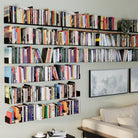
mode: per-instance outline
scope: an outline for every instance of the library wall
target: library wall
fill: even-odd
[[[35,134],[39,131],[45,132],[54,128],[58,130],[64,130],[73,135],[77,138],[81,138],[81,133],[77,129],[81,124],[82,119],[98,115],[99,109],[101,107],[114,106],[118,106],[125,105],[133,103],[137,103],[138,93],[109,96],[100,97],[94,98],[89,98],[89,70],[103,69],[134,68],[134,67],[138,68],[138,63],[134,62],[120,63],[115,62],[113,63],[78,63],[81,67],[81,79],[75,81],[77,85],[77,89],[81,91],[80,104],[80,114],[78,115],[66,116],[48,119],[17,124],[10,125],[5,123],[4,118],[7,109],[10,106],[4,103],[4,65],[3,61],[4,53],[4,38],[3,34],[4,34],[3,12],[4,6],[17,5],[23,7],[27,7],[32,6],[35,8],[43,9],[41,8],[47,8],[55,10],[79,11],[83,13],[88,13],[107,16],[113,16],[119,18],[123,18],[138,19],[138,7],[137,9],[138,1],[136,0],[131,1],[129,0],[115,0],[117,1],[109,0],[70,0],[14,0],[5,0],[7,1],[0,0],[0,21],[1,19],[0,26],[0,43],[1,47],[0,54],[0,77],[1,75],[0,84],[0,137],[9,138],[31,138],[31,136]],[[54,84],[54,82],[48,82],[43,85],[50,85]]]

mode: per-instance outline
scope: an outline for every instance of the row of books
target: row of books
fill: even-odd
[[[52,118],[60,116],[65,116],[69,115],[78,114],[80,109],[79,103],[79,99],[67,99],[65,100],[61,100],[55,103],[45,104],[26,104],[11,106],[6,113],[5,120],[6,122],[10,124],[17,123],[21,123],[29,121],[40,120],[45,119]]]
[[[4,55],[4,59],[5,63],[12,64],[32,63],[65,63],[82,62],[88,62],[88,49],[79,48],[75,47],[71,48],[58,47],[54,48],[43,48],[41,53],[39,49],[33,48],[30,46],[20,47],[10,46],[9,46],[4,49],[5,54]]]
[[[45,101],[47,101],[57,99],[70,98],[79,96],[79,91],[77,91],[77,88],[75,82],[69,81],[68,80],[67,84],[63,83],[54,84],[54,86],[34,86],[25,84],[25,85],[21,87],[9,86],[5,86],[5,103],[10,104],[14,104],[30,102]]]
[[[130,46],[134,47],[138,47],[138,35],[132,35],[131,38],[130,42]]]
[[[119,34],[115,34],[109,33],[111,34],[101,33],[95,33],[91,32],[79,31],[63,30],[58,32],[58,44],[61,45],[68,45],[85,46],[111,46],[130,47],[134,47],[138,46],[138,35],[126,35],[118,33]]]
[[[136,20],[132,20],[132,26],[131,31],[134,32],[138,32],[138,20],[134,19]]]
[[[35,29],[30,27],[22,28],[18,26],[16,27],[10,26],[6,26],[4,29],[4,42],[7,44],[35,44],[54,45],[69,45],[96,46],[138,46],[138,37],[137,35],[129,36],[121,34],[113,34],[97,33],[81,31],[64,30],[60,30],[52,29],[52,30],[44,28],[35,28]]]
[[[117,18],[113,17],[109,17],[94,15],[90,15],[89,13],[85,14],[80,14],[79,12],[65,11],[56,11],[48,9],[34,9],[33,6],[31,6],[27,8],[22,8],[18,6],[8,6],[4,7],[4,22],[13,23],[31,24],[44,25],[58,26],[69,27],[89,28],[97,29],[112,30],[117,30]]]
[[[75,47],[71,48],[58,47],[54,48],[43,48],[42,51],[42,58],[39,58],[42,60],[38,60],[42,62],[34,62],[37,63],[71,63],[88,62],[102,62],[123,61],[138,61],[138,59],[136,55],[137,49],[131,50],[133,49],[128,50],[120,49],[101,49],[103,48],[97,49],[79,48]],[[23,59],[27,59],[26,61],[33,61],[31,54],[25,54],[30,56],[24,57],[23,55],[23,58],[19,57],[23,54],[20,54],[20,56],[17,54],[13,54],[19,56],[12,56],[11,52],[5,56],[6,61],[20,61],[18,62],[7,62],[10,63],[33,63],[31,62],[24,62],[24,60],[20,60]],[[19,52],[21,48],[22,49],[24,48],[16,47],[16,48]],[[9,48],[11,51],[11,47],[7,47],[6,50],[7,52]],[[31,50],[30,51],[33,49],[30,47],[26,48]],[[128,55],[126,56],[123,55]]]
[[[11,44],[9,43],[18,44],[50,44],[54,45],[58,44],[58,30],[56,29],[39,28],[26,27],[22,27],[22,28],[19,26],[13,27],[15,26],[8,26],[4,27],[4,43]]]
[[[124,62],[129,61],[127,62],[134,61],[138,61],[138,50],[126,50],[120,49],[122,50],[112,49],[89,49],[89,55],[90,55],[88,60],[90,61],[88,62]]]
[[[41,63],[43,62],[42,59],[40,51],[38,48],[32,48],[31,46],[19,47],[11,46],[7,46],[9,47],[4,48],[4,62],[10,64],[29,63]]]
[[[80,79],[80,65],[55,65],[53,66],[19,66],[15,67],[9,66],[5,66],[5,83],[18,83],[35,82],[47,81],[60,80],[67,80]]]

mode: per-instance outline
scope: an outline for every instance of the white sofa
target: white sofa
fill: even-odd
[[[100,133],[107,134],[110,138],[110,136],[116,138],[138,138],[138,104],[134,104],[132,105],[131,105],[119,107],[101,108],[100,111],[100,116],[87,119],[83,119],[82,122],[82,126],[83,128],[87,128],[92,130],[95,132],[99,132],[100,135]]]

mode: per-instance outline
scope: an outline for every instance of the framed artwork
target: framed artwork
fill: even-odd
[[[119,94],[123,94],[128,92],[128,69],[115,69],[113,70],[89,70],[89,97],[94,97],[110,95]]]
[[[130,71],[130,92],[138,92],[138,68],[131,68]]]

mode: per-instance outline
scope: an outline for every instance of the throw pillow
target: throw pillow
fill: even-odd
[[[119,117],[123,117],[130,116],[130,115],[134,116],[134,107],[136,106],[132,105],[128,105],[130,106],[115,107],[105,108],[101,108],[100,111],[101,118],[104,122],[113,123],[111,124],[116,124],[117,126],[118,123],[117,118]]]

